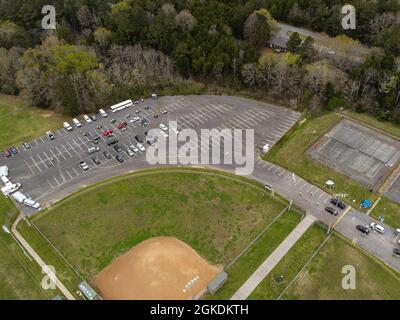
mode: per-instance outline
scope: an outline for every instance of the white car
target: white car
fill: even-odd
[[[132,145],[131,144],[130,148],[133,152],[138,153],[139,151],[139,150],[136,146]]]
[[[161,136],[164,136],[162,137],[167,138],[168,136],[169,135],[165,132],[161,130],[160,131]]]
[[[170,134],[172,131],[173,134],[178,135],[179,134],[179,130],[175,128],[170,128]]]
[[[273,191],[273,189],[271,185],[267,184],[264,186],[266,190],[271,191]]]
[[[63,127],[68,131],[72,131],[73,129],[71,125],[69,123],[65,122],[64,121]]]
[[[166,127],[165,125],[161,123],[159,126],[159,128],[165,132],[168,131],[167,125]]]
[[[381,225],[380,225],[374,222],[373,221],[370,225],[370,228],[374,230],[375,231],[380,232],[378,233],[384,234],[385,232],[384,226],[383,228]]]
[[[141,152],[145,151],[145,147],[140,143],[139,144],[138,142],[137,147]]]
[[[81,163],[79,164],[82,170],[86,171],[89,170],[89,166],[85,163],[87,162],[81,161],[83,162],[79,162]]]
[[[92,121],[92,120],[88,115],[84,115],[83,117],[84,119],[87,123],[91,123]]]
[[[35,209],[39,209],[38,210],[40,209],[40,204],[37,202],[33,200],[29,199],[25,199],[23,203],[27,206],[31,207]]]

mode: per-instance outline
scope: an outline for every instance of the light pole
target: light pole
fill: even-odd
[[[297,181],[296,177],[294,173],[292,173],[291,180],[292,178],[293,186],[291,194],[291,197],[289,205],[288,211],[291,211],[291,209],[293,202],[293,197],[294,187]]]

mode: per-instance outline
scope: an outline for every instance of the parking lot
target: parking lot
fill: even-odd
[[[400,174],[395,181],[393,183],[385,194],[391,199],[396,202],[400,204]]]
[[[40,202],[45,207],[82,187],[110,177],[138,169],[148,167],[144,153],[139,152],[132,157],[127,154],[127,150],[132,144],[136,145],[135,136],[140,135],[144,140],[146,131],[157,127],[161,123],[168,125],[169,121],[177,121],[178,129],[190,128],[198,131],[202,129],[226,129],[255,129],[255,148],[268,143],[272,145],[280,139],[300,117],[300,114],[291,110],[247,99],[227,96],[176,96],[174,97],[161,97],[157,99],[147,99],[129,108],[113,113],[108,109],[106,119],[96,114],[97,120],[87,124],[80,116],[81,128],[75,128],[71,131],[61,128],[53,133],[55,137],[52,141],[45,135],[29,142],[31,146],[28,150],[21,146],[16,146],[18,153],[8,158],[0,157],[0,165],[7,165],[10,171],[9,175],[11,180],[22,184],[22,192]],[[101,135],[108,129],[113,130],[113,134],[122,150],[123,163],[119,163],[116,159],[117,152],[113,147],[107,145],[108,138]],[[138,122],[129,122],[136,116],[144,116],[150,121],[149,125],[144,127]],[[88,154],[88,149],[93,146],[98,146],[100,150],[92,154]],[[80,161],[84,161],[89,165],[89,170],[84,171],[80,165]],[[123,122],[127,123],[126,130],[122,131],[117,125]],[[112,155],[108,160],[103,153],[106,149]],[[93,137],[99,137],[98,145],[93,143]],[[99,160],[100,164],[96,165],[93,161],[93,156]],[[32,209],[23,208],[26,213],[33,213]],[[68,124],[72,125],[72,118]],[[44,127],[42,132],[48,131]],[[200,148],[207,147],[201,144]]]
[[[378,132],[362,126],[348,119],[345,119],[340,122],[314,145],[307,153],[311,157],[329,166],[337,171],[346,175],[353,179],[362,183],[368,187],[374,189],[378,187],[395,167],[400,159],[400,143],[393,139]]]

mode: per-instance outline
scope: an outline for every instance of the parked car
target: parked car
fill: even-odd
[[[30,143],[26,142],[25,143],[24,141],[23,146],[25,149],[30,149],[31,147]]]
[[[145,147],[140,143],[139,144],[138,142],[137,147],[141,152],[144,152],[145,151]]]
[[[47,131],[46,134],[49,140],[54,140],[55,138],[54,134],[50,131]]]
[[[128,150],[126,151],[129,156],[131,157],[135,156],[135,152],[133,151],[129,148],[130,149],[126,149]]]
[[[80,164],[81,169],[85,171],[89,170],[89,166],[87,165],[85,161],[81,161]]]
[[[371,229],[380,233],[383,234],[385,233],[385,228],[378,224],[374,222],[372,222],[371,224],[370,222],[370,227]]]
[[[108,151],[104,151],[106,152],[103,152],[103,156],[104,155],[106,159],[111,159],[112,157],[112,156]]]
[[[92,161],[96,164],[94,165],[100,165],[101,164],[100,160],[96,157],[95,157],[93,159],[92,157]]]
[[[107,137],[110,139],[108,139],[107,144],[110,145],[116,144],[118,141],[114,136],[111,135]]]
[[[144,109],[145,110],[149,110],[151,108],[149,106],[145,106]]]
[[[167,110],[163,110],[162,113],[164,115],[168,113],[168,111]]]
[[[130,148],[133,152],[138,153],[139,151],[139,150],[136,146],[132,145],[131,144]]]
[[[100,148],[96,146],[93,146],[89,148],[88,151],[89,154],[92,154],[96,152],[100,151]]]
[[[87,123],[91,123],[92,121],[92,120],[88,115],[84,115],[83,117],[84,119]]]
[[[159,128],[165,132],[168,131],[167,125],[166,127],[165,125],[161,123],[159,126]]]
[[[327,212],[335,216],[339,215],[338,214],[338,211],[331,207],[326,207],[325,210]]]
[[[330,199],[331,204],[332,204],[340,208],[341,209],[345,209],[346,207],[346,206],[343,202],[336,198],[331,198],[331,201]]]
[[[123,131],[127,130],[126,127],[127,127],[127,123],[125,122],[121,123],[120,123],[117,125],[118,129],[122,130]]]
[[[117,143],[116,145],[113,146],[115,147],[113,147],[116,152],[121,153],[122,153],[123,150],[122,149]]]
[[[15,155],[16,153],[17,155],[18,151],[15,147],[11,147],[10,149],[11,153]]]
[[[369,228],[365,226],[361,225],[357,225],[356,228],[358,230],[363,233],[367,235],[369,234]]]
[[[124,160],[122,156],[118,154],[116,156],[116,160],[121,163],[125,161]]]
[[[8,149],[7,148],[4,152],[4,154],[6,157],[10,157],[12,154],[10,150]]]
[[[266,185],[264,186],[266,190],[271,191],[272,193],[273,189],[272,186],[268,184],[264,184]]]
[[[113,130],[109,129],[107,130],[101,134],[103,135],[101,136],[108,136],[113,134]]]
[[[153,117],[154,118],[158,118],[159,117],[158,114],[154,114]]]
[[[393,252],[395,255],[399,255],[400,257],[400,248],[395,248],[394,247]]]
[[[97,121],[97,117],[94,115],[89,115],[89,118],[93,121]]]
[[[142,137],[138,135],[136,135],[135,138],[136,141],[140,143],[143,143],[144,141]]]
[[[63,126],[67,131],[72,131],[73,129],[71,125],[67,122],[65,122],[64,121]]]

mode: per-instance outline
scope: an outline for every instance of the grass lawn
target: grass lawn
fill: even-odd
[[[225,265],[230,261],[267,225],[282,211],[286,204],[270,198],[261,187],[221,175],[206,174],[202,171],[192,172],[159,171],[146,174],[137,174],[109,183],[100,184],[68,199],[34,220],[35,224],[66,257],[85,278],[93,277],[116,258],[144,240],[155,236],[174,236],[190,245],[200,254],[212,263]],[[28,228],[23,224],[20,232],[31,242],[33,228]],[[32,242],[32,246],[40,252],[39,243]],[[48,255],[43,252],[43,259]]]
[[[36,262],[29,261],[22,251],[12,238],[11,236],[0,230],[0,300],[4,300],[39,299],[48,299],[54,295],[51,291],[46,292],[41,289],[40,283],[42,276]],[[4,225],[11,227],[10,225],[17,215],[17,211],[12,202],[0,196],[0,226]]]
[[[250,300],[268,300],[277,299],[284,290],[300,271],[326,237],[326,229],[317,224],[313,224],[306,232],[268,275],[257,287],[249,297]],[[283,280],[277,280],[283,275]]]
[[[400,228],[400,205],[392,201],[385,197],[382,197],[382,198],[379,203],[374,209],[371,213],[371,216],[377,219],[381,216],[383,216],[385,220],[384,219],[384,223],[392,227],[396,228]]]
[[[373,201],[379,196],[375,192],[371,193],[367,188],[355,181],[312,159],[305,155],[306,149],[322,135],[330,127],[339,120],[339,116],[334,113],[325,113],[325,114],[308,119],[292,129],[265,155],[264,160],[275,163],[287,169],[296,173],[303,178],[325,190],[330,193],[342,193],[350,195],[344,200],[350,202],[354,206],[358,206],[363,199],[367,198]],[[335,189],[332,191],[325,187],[325,183],[329,178],[335,182]]]
[[[302,217],[297,213],[293,212],[287,212],[277,220],[251,248],[233,265],[227,270],[229,277],[227,282],[218,290],[216,294],[206,296],[205,299],[224,300],[229,299],[251,275],[273,251],[288,235],[300,221]]]
[[[394,273],[377,260],[368,256],[354,247],[348,242],[337,236],[333,236],[327,242],[321,250],[314,258],[287,293],[284,299],[339,299],[343,300],[360,299],[380,299],[384,300],[389,299],[400,300],[400,275]],[[344,265],[351,265],[355,267],[356,273],[356,290],[344,290],[341,285],[342,280],[344,276],[341,271]]]
[[[36,108],[29,106],[20,98],[12,96],[0,95],[0,129],[0,150],[4,149],[11,146],[19,144],[24,141],[28,141],[45,134],[46,131],[61,128],[62,124],[65,119],[64,117],[51,111],[47,111],[42,109]]]

